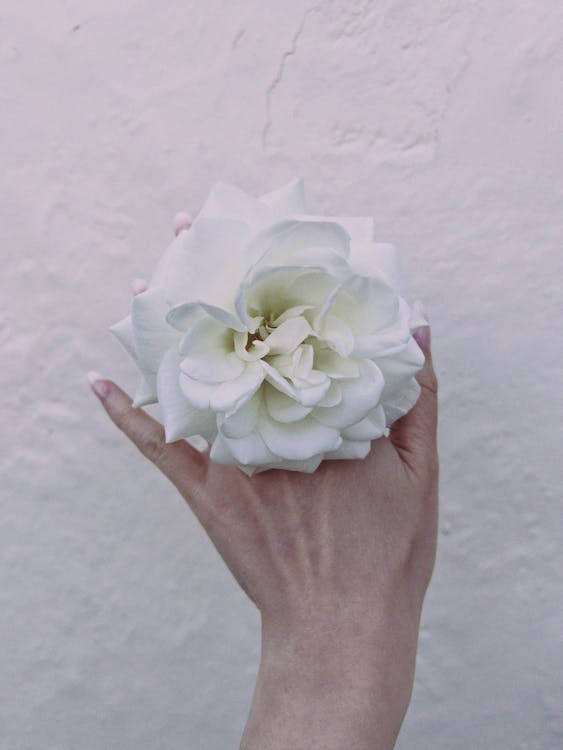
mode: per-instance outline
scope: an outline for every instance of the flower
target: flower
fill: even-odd
[[[228,184],[217,183],[190,228],[180,231],[162,257],[146,290],[133,297],[131,314],[111,329],[138,365],[142,375],[133,406],[160,402],[167,442],[199,435],[211,444],[210,457],[214,462],[239,466],[248,475],[274,467],[312,473],[324,459],[357,459],[367,456],[372,440],[388,434],[388,426],[414,406],[420,391],[415,375],[425,358],[411,334],[425,323],[407,303],[397,255],[391,244],[373,242],[373,219],[322,217],[305,214],[303,181],[297,180],[258,199]]]

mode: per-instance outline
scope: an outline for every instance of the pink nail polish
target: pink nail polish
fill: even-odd
[[[413,337],[424,352],[426,352],[430,350],[431,337],[430,328],[428,325],[421,328],[414,332]]]
[[[133,295],[135,296],[144,292],[148,289],[148,282],[141,278],[135,278],[132,283],[132,287]]]
[[[108,382],[104,378],[101,374],[96,371],[91,371],[87,373],[87,379],[91,387],[94,392],[99,398],[103,400],[109,394],[110,386]]]
[[[186,212],[180,212],[175,215],[173,222],[174,230],[176,236],[182,231],[189,230],[192,224],[192,217]]]

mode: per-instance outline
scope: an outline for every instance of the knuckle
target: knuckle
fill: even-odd
[[[434,396],[437,396],[438,392],[438,381],[436,376],[433,371],[428,373],[421,384],[422,387]]]
[[[162,462],[166,448],[166,444],[162,436],[154,434],[149,434],[144,436],[140,442],[139,447],[144,456],[150,460],[153,463],[157,465]]]

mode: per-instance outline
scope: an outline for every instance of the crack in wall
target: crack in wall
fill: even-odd
[[[262,149],[267,150],[267,144],[268,134],[272,126],[271,102],[273,94],[280,84],[282,80],[288,59],[296,54],[299,40],[304,30],[308,16],[314,12],[320,10],[319,6],[313,6],[305,11],[301,19],[299,26],[293,35],[289,49],[283,52],[279,62],[275,77],[267,88],[265,96],[266,102],[266,119],[262,129],[261,140]]]

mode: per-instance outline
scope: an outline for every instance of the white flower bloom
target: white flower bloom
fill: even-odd
[[[137,363],[142,375],[134,403],[136,407],[159,401],[168,442],[199,435],[211,443],[210,458],[218,463],[238,465],[247,475],[273,467],[312,473],[324,459],[364,458],[370,451],[370,441],[388,433],[388,426],[412,407],[420,394],[415,377],[425,358],[411,334],[425,322],[417,318],[406,300],[398,259],[392,245],[373,242],[373,221],[367,218],[329,218],[306,215],[302,180],[296,180],[281,189],[257,199],[232,186],[217,183],[189,230],[180,232],[160,260],[148,289],[133,298],[131,315],[111,329]]]

